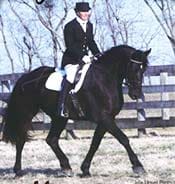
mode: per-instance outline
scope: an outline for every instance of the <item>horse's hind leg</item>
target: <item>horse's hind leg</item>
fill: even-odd
[[[59,159],[61,168],[63,173],[67,176],[72,176],[72,170],[70,166],[69,161],[65,154],[64,153],[61,149],[58,143],[58,141],[60,137],[61,132],[63,131],[66,125],[67,121],[67,119],[61,118],[59,119],[57,119],[52,122],[50,131],[46,139],[47,144],[50,146],[57,157]]]
[[[21,160],[22,152],[25,142],[24,140],[19,140],[21,141],[17,141],[16,144],[16,159],[14,167],[14,171],[17,176],[21,176],[23,174],[21,168]]]
[[[20,126],[18,127],[19,131],[20,132],[15,132],[19,135],[16,138],[15,145],[16,143],[16,159],[14,167],[14,171],[16,175],[17,176],[21,176],[25,173],[22,172],[22,166],[21,161],[23,148],[25,143],[28,139],[29,138],[28,135],[27,130],[28,132],[28,128],[25,128],[31,123],[32,119],[33,116],[30,113],[27,120],[24,120],[26,117],[23,119],[22,117],[19,124]]]
[[[85,159],[82,164],[81,167],[82,173],[83,171],[82,177],[86,177],[91,175],[90,174],[89,170],[92,159],[99,146],[104,135],[106,131],[106,130],[100,123],[96,128],[94,134],[90,148],[87,154]]]
[[[106,118],[103,122],[103,124],[109,133],[111,133],[125,148],[127,152],[132,165],[132,170],[133,168],[134,173],[138,174],[142,174],[146,172],[145,171],[142,165],[137,156],[132,149],[130,145],[129,140],[125,134],[117,127],[114,121],[110,118]]]

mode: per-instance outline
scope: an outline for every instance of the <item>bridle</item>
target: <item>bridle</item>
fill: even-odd
[[[139,61],[133,59],[129,60],[134,63],[142,65],[143,63]]]
[[[137,86],[135,87],[140,86],[141,86],[142,82],[143,81],[129,81],[128,77],[127,75],[125,79],[126,81],[124,84],[129,87],[133,86]],[[130,59],[130,61],[127,66],[127,74],[129,70],[129,67],[130,63],[134,63],[140,65],[141,70],[143,67],[143,62],[133,59]]]

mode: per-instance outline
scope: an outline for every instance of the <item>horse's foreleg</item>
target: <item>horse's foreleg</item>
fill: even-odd
[[[100,124],[98,125],[97,126],[97,127],[94,133],[94,134],[90,148],[86,156],[86,157],[81,166],[81,169],[83,173],[82,177],[83,175],[83,177],[90,176],[90,174],[89,170],[92,159],[99,146],[104,135],[106,131],[106,129]]]
[[[67,120],[62,120],[60,121],[54,122],[52,123],[50,131],[46,139],[47,144],[51,147],[57,158],[59,159],[61,168],[63,172],[67,175],[72,175],[72,170],[70,166],[68,158],[66,156],[60,147],[58,143],[58,141],[60,137],[61,132],[63,131],[66,125]]]
[[[26,141],[17,141],[16,146],[16,159],[14,167],[14,171],[17,176],[21,176],[22,175],[21,164],[21,160],[22,152],[25,142]]]
[[[145,171],[142,165],[137,156],[132,149],[130,145],[128,137],[118,128],[113,120],[109,119],[105,119],[103,122],[103,124],[110,134],[111,134],[124,146],[127,151],[129,158],[131,162],[133,171],[138,174],[146,173],[145,172]]]

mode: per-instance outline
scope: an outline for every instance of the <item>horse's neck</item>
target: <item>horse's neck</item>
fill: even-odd
[[[124,76],[120,74],[120,72],[121,68],[119,66],[118,68],[115,66],[109,63],[104,65],[101,63],[99,64],[97,64],[91,67],[90,72],[89,70],[88,80],[85,80],[89,83],[87,84],[91,83],[92,84],[88,86],[103,86],[107,91],[113,90],[110,88],[116,89],[120,91],[121,91],[123,81],[124,77]]]
[[[107,61],[102,60],[96,61],[99,63],[97,63],[92,66],[93,70],[92,72],[95,73],[97,73],[99,76],[101,73],[102,77],[107,78],[111,78],[111,80],[116,80],[120,82],[121,84],[126,75],[127,62],[126,58],[125,60],[121,59],[117,60],[119,61],[114,61],[109,59],[108,61],[106,60]]]

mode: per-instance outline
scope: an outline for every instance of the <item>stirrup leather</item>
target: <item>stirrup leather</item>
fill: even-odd
[[[78,100],[76,96],[76,94],[71,91],[70,90],[70,94],[72,101],[73,104],[78,113],[79,117],[84,117],[85,115],[82,109]]]

